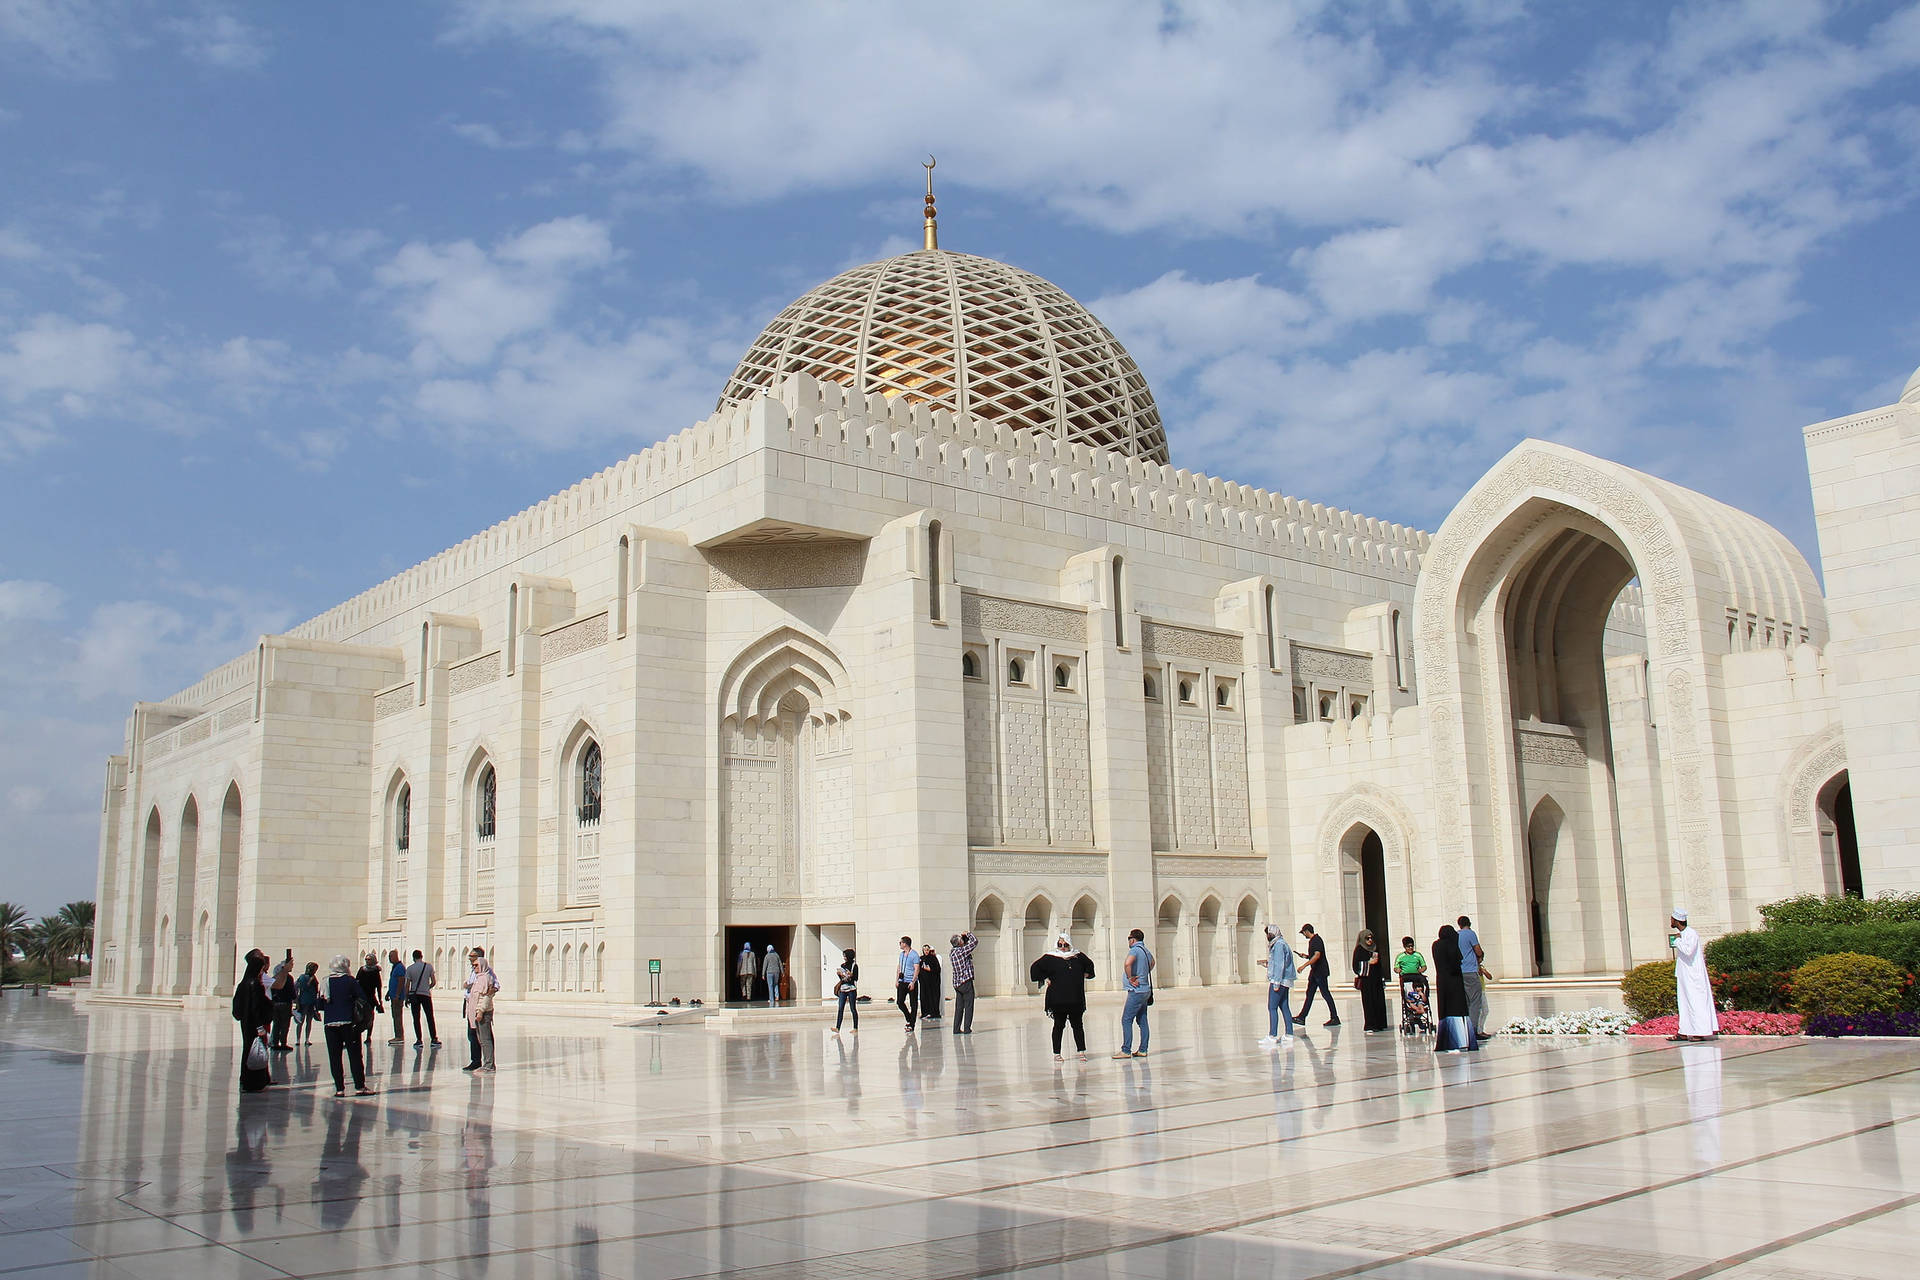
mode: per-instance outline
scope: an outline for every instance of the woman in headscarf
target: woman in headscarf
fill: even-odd
[[[272,1006],[271,1029],[271,1048],[278,1052],[291,1052],[293,1047],[286,1041],[295,1006],[296,991],[294,983],[292,960],[288,958],[276,965],[268,989]]]
[[[343,1052],[347,1058],[357,1094],[371,1097],[372,1091],[367,1088],[359,1022],[355,1012],[356,1000],[363,997],[362,989],[345,954],[332,956],[324,999],[325,1035],[330,1069],[335,1086],[335,1098],[346,1096],[342,1065]]]
[[[246,954],[244,973],[235,990],[232,1002],[232,1016],[239,1023],[242,1035],[239,1083],[243,1092],[255,1092],[265,1089],[272,1082],[268,1065],[250,1066],[249,1059],[256,1041],[262,1043],[262,1057],[265,1053],[264,1043],[269,1035],[273,1016],[273,1006],[262,982],[269,958],[257,948]]]
[[[1435,977],[1434,982],[1436,1027],[1435,1052],[1471,1051],[1477,1049],[1461,968],[1462,953],[1455,926],[1442,925],[1432,948]]]
[[[1364,1031],[1370,1033],[1387,1030],[1389,1025],[1384,990],[1386,968],[1371,930],[1363,929],[1359,935],[1352,959],[1356,988],[1360,995],[1363,1009]]]
[[[370,952],[365,955],[362,965],[355,975],[366,999],[367,1015],[359,1028],[365,1042],[365,1052],[369,1061],[373,1046],[373,1035],[376,1016],[385,1009],[381,996],[383,977],[377,954]]]
[[[1086,1006],[1085,981],[1095,975],[1095,968],[1090,958],[1075,948],[1066,933],[1057,934],[1054,950],[1034,961],[1030,967],[1030,980],[1045,984],[1045,1009],[1053,1019],[1052,1042],[1055,1062],[1063,1062],[1062,1040],[1064,1028],[1071,1027],[1079,1060],[1087,1060],[1083,1018]]]
[[[1259,963],[1267,969],[1267,1004],[1270,1032],[1258,1042],[1262,1048],[1270,1049],[1293,1041],[1293,1023],[1290,1001],[1290,989],[1298,977],[1295,955],[1289,944],[1275,925],[1270,923],[1265,926],[1265,935],[1269,950],[1267,958]]]

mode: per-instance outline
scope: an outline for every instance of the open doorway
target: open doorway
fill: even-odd
[[[726,1003],[740,1003],[744,1000],[764,1002],[769,999],[767,984],[762,976],[767,948],[772,945],[781,957],[783,973],[790,977],[795,956],[793,925],[729,925],[725,930],[723,973],[727,976]],[[750,983],[740,975],[742,949],[749,950],[755,964]]]
[[[1857,897],[1864,896],[1848,771],[1842,770],[1822,787],[1817,797],[1817,812],[1822,852],[1830,885],[1843,895]]]

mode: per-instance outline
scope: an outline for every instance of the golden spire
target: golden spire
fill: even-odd
[[[927,182],[924,206],[924,250],[938,250],[937,229],[937,213],[932,184],[932,172],[936,164],[935,157],[930,154],[928,160],[923,166],[927,171]]]

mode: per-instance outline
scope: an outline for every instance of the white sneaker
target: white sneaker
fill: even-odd
[[[1277,1038],[1270,1036],[1262,1036],[1258,1042],[1259,1046],[1263,1048],[1273,1048],[1278,1042]]]
[[[1293,1044],[1295,1037],[1291,1035],[1288,1035],[1281,1038],[1280,1042],[1283,1046]]]

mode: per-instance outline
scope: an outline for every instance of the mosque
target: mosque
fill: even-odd
[[[930,183],[922,249],[845,271],[780,311],[743,357],[708,418],[256,647],[162,701],[136,704],[105,778],[98,870],[98,989],[107,996],[212,997],[230,991],[241,951],[422,950],[449,976],[477,943],[524,1006],[631,1008],[658,994],[718,998],[740,946],[779,947],[804,998],[824,991],[843,946],[884,974],[897,939],[977,931],[981,991],[1011,994],[1054,929],[1109,958],[1135,926],[1157,943],[1163,986],[1256,982],[1259,924],[1315,922],[1340,955],[1363,926],[1390,940],[1471,913],[1500,976],[1612,973],[1664,952],[1668,908],[1682,901],[1707,933],[1749,925],[1759,904],[1792,893],[1920,889],[1920,373],[1897,404],[1806,429],[1827,594],[1795,546],[1761,520],[1674,484],[1550,442],[1521,440],[1430,533],[1171,466],[1166,429],[1142,372],[1105,325],[1055,285],[1010,265],[939,248]]]

